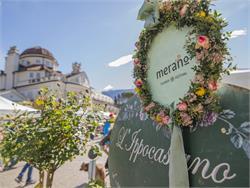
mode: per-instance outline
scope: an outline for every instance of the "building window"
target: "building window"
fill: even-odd
[[[49,67],[52,67],[51,63],[48,61],[46,61],[46,65]]]
[[[36,61],[36,64],[41,64],[41,62],[38,58]]]
[[[37,73],[36,76],[37,79],[40,79],[40,73]]]
[[[25,63],[28,65],[32,64],[28,61]]]
[[[78,76],[75,80],[77,82],[75,83],[80,83],[79,80]]]
[[[29,75],[30,78],[33,78],[34,76],[33,72],[30,72]]]

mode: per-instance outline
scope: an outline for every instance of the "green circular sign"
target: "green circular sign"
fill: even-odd
[[[223,32],[223,28],[227,25],[226,21],[222,19],[218,13],[210,8],[210,1],[190,1],[176,0],[174,1],[145,1],[138,15],[139,19],[145,20],[145,29],[143,29],[136,44],[136,48],[134,56],[134,73],[136,92],[142,101],[145,110],[150,117],[160,125],[169,125],[173,124],[185,127],[191,127],[195,126],[202,121],[207,118],[207,114],[215,114],[220,112],[217,92],[219,82],[223,73],[227,73],[231,67],[231,59],[230,54],[226,45],[226,41],[229,40],[230,34]],[[230,64],[224,67],[224,63]]]
[[[195,65],[195,60],[191,59],[189,55],[184,48],[188,34],[191,30],[190,28],[186,27],[179,29],[173,26],[169,26],[171,27],[166,28],[159,34],[155,37],[148,54],[148,62],[149,68],[147,72],[147,76],[153,100],[158,102],[163,105],[168,106],[174,102],[176,104],[181,101],[179,99],[184,97],[188,90],[191,82],[190,81],[194,79],[195,71],[192,69]]]

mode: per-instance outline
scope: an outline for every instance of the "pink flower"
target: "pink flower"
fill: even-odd
[[[191,103],[197,100],[197,96],[193,93],[190,93],[189,97],[189,101],[187,101]]]
[[[141,79],[137,79],[135,82],[135,84],[137,87],[141,87],[143,85],[143,81]]]
[[[165,12],[169,11],[172,7],[172,5],[170,1],[168,0],[163,0],[160,6],[160,10],[164,12]]]
[[[188,4],[185,4],[181,9],[179,13],[182,18],[184,15],[185,15],[188,8]]]
[[[136,65],[140,64],[140,60],[137,58],[135,58],[134,61],[134,65]]]
[[[166,117],[165,115],[162,119],[162,123],[166,125],[170,122],[170,117],[166,115]]]
[[[186,111],[187,109],[187,104],[185,102],[181,102],[177,105],[177,109],[180,111]]]
[[[202,52],[196,52],[196,59],[198,62],[203,60],[205,58],[205,54],[204,51],[200,51]]]
[[[219,53],[215,53],[211,55],[210,60],[215,63],[217,64],[222,62],[224,59],[223,55]]]
[[[196,48],[197,49],[201,47],[205,48],[203,49],[208,49],[210,47],[209,38],[208,37],[204,35],[200,35],[197,39]]]
[[[192,124],[193,120],[192,122],[192,119],[187,113],[181,112],[180,115],[182,121],[182,125],[184,126],[188,126]]]
[[[212,91],[213,91],[217,90],[218,86],[216,81],[210,81],[208,84],[208,88]]]
[[[110,112],[109,117],[112,118],[114,117],[114,113],[112,112]]]
[[[203,111],[203,107],[201,103],[200,103],[192,110],[197,113],[202,113]]]
[[[212,97],[210,97],[206,99],[204,103],[205,104],[209,104],[213,102],[214,100],[214,98]]]
[[[170,121],[170,117],[167,115],[166,115],[164,111],[161,111],[156,115],[155,120],[161,125],[165,125],[169,123]]]
[[[135,58],[134,61],[134,65],[138,67],[141,67],[140,60],[137,58]]]
[[[160,111],[159,115],[162,117],[166,115],[165,114],[164,111]]]
[[[156,103],[152,102],[147,106],[146,106],[144,110],[147,112],[155,106],[155,104]]]
[[[204,78],[202,74],[198,74],[194,76],[196,77],[193,79],[193,83],[198,83],[203,84],[204,82]]]

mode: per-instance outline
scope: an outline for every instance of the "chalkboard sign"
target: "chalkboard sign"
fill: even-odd
[[[219,91],[221,98],[221,105],[224,111],[219,116],[216,122],[211,126],[201,128],[197,131],[193,129],[184,129],[183,134],[186,156],[188,163],[190,187],[249,187],[249,170],[250,148],[249,131],[250,133],[249,110],[249,90],[242,89],[234,86],[225,85]],[[168,128],[159,126],[149,118],[142,110],[140,100],[135,97],[122,107],[111,135],[111,145],[109,159],[111,186],[115,187],[136,186],[161,186],[168,187],[169,157],[169,152],[171,133]]]

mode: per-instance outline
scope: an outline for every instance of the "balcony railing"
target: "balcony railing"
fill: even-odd
[[[59,81],[63,80],[63,77],[59,76],[49,76],[47,77],[35,78],[27,80],[20,81],[16,81],[15,83],[15,87],[26,85],[37,83],[39,83],[51,81]]]

